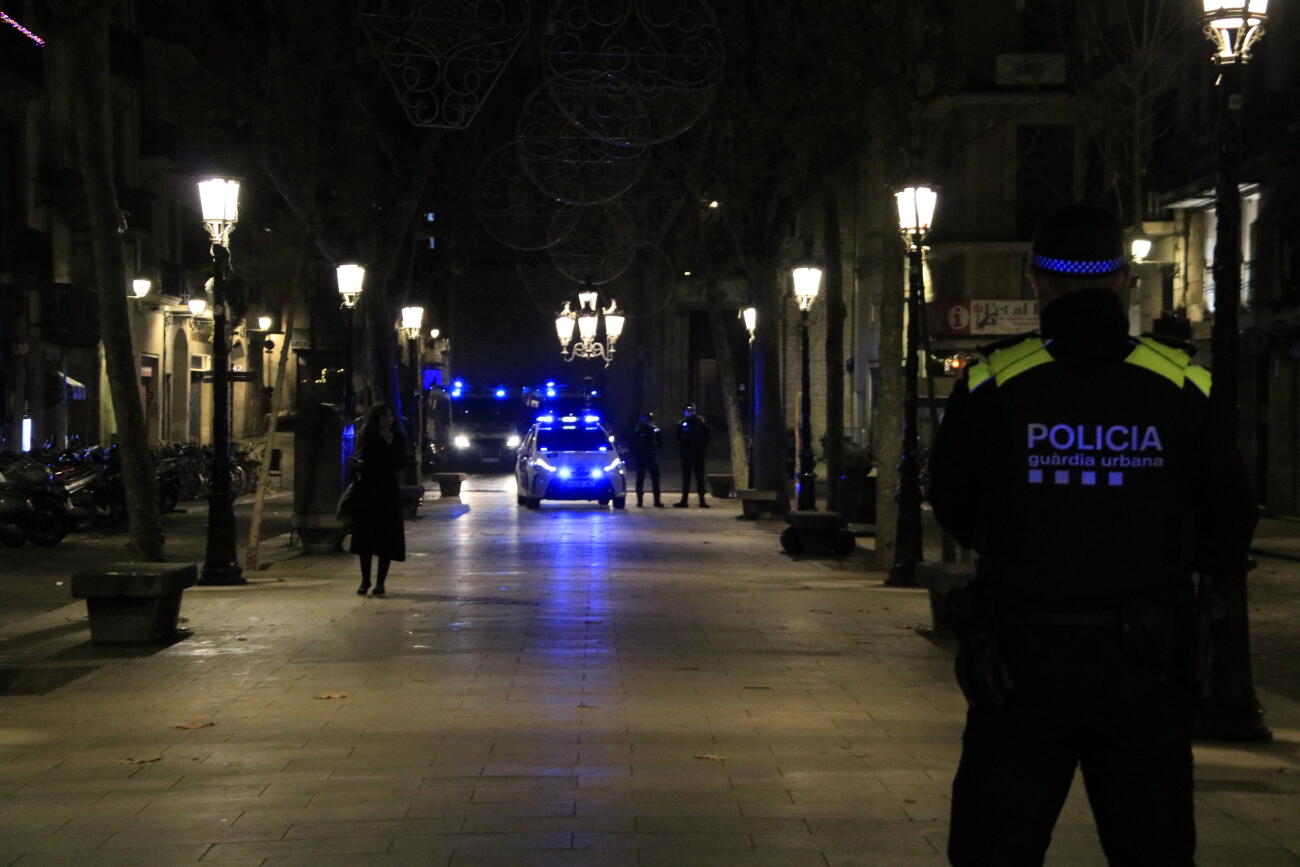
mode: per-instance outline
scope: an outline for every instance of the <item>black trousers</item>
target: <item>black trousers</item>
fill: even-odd
[[[1193,865],[1195,845],[1190,734],[1192,689],[1150,665],[1130,659],[1123,650],[1119,630],[1068,626],[1018,626],[1003,628],[1002,647],[1015,685],[1003,706],[993,706],[976,696],[969,709],[960,764],[954,781],[948,855],[953,865],[1041,865],[1076,769],[1080,768],[1102,845],[1110,865]]]
[[[660,472],[656,457],[653,453],[644,455],[634,453],[633,457],[636,465],[636,478],[635,489],[639,501],[643,497],[645,477],[648,471],[651,480],[653,496],[656,503],[660,497]]]
[[[697,492],[702,501],[705,494],[704,480],[705,466],[705,460],[703,455],[681,455],[682,479],[682,499],[687,500],[690,490],[690,482],[693,475],[696,482]]]

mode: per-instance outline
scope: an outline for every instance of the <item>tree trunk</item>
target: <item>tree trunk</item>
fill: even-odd
[[[879,390],[875,398],[875,422],[872,435],[874,457],[877,470],[877,522],[875,567],[887,571],[893,563],[898,514],[897,497],[900,479],[899,468],[902,453],[904,290],[903,257],[894,216],[888,208],[882,208],[880,237],[882,241],[880,282],[881,288],[879,370]]]
[[[843,330],[845,317],[843,280],[844,276],[840,218],[837,186],[832,183],[827,186],[823,200],[823,223],[825,258],[825,300],[826,324],[825,347],[825,397],[826,403],[824,453],[826,477],[827,510],[838,511],[840,507],[840,479],[844,470]]]
[[[732,472],[735,488],[747,486],[748,470],[748,458],[745,431],[745,420],[739,396],[737,371],[732,353],[732,345],[728,332],[728,326],[733,327],[734,317],[722,308],[717,278],[710,277],[706,290],[706,304],[728,429]]]
[[[755,353],[754,393],[758,401],[757,424],[754,433],[753,453],[755,485],[757,489],[775,491],[777,495],[776,512],[783,513],[789,509],[786,425],[782,405],[782,391],[778,328],[780,305],[778,269],[773,261],[755,271],[761,283],[755,286],[758,326],[753,346]]]
[[[246,571],[254,571],[258,568],[262,518],[265,500],[270,484],[270,461],[278,426],[279,415],[284,406],[286,395],[285,383],[293,333],[296,304],[291,302],[285,308],[284,334],[274,382],[273,399],[260,459],[261,473],[251,514],[246,554]],[[308,252],[304,251],[303,263],[298,268],[299,275],[305,275],[309,272],[306,264]]]
[[[108,59],[108,6],[87,9],[63,43],[51,43],[71,85],[72,109],[77,166],[81,176],[89,223],[95,281],[99,290],[100,326],[108,384],[116,423],[129,526],[128,557],[159,562],[164,559],[164,543],[158,499],[158,489],[138,383],[138,361],[131,338],[127,294],[127,267],[121,233],[124,218],[117,202],[108,147],[112,141],[110,75]],[[58,315],[74,315],[67,310]]]

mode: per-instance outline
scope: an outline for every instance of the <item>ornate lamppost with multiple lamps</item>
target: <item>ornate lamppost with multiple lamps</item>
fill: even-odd
[[[573,310],[567,300],[555,320],[555,328],[561,347],[561,359],[567,363],[579,358],[590,359],[602,358],[607,368],[612,362],[617,341],[621,337],[625,323],[625,313],[618,309],[616,300],[611,298],[609,307],[600,309],[598,292],[588,282],[578,294],[578,310]],[[597,338],[601,318],[603,320],[605,337],[603,342]],[[573,337],[576,326],[577,338]]]

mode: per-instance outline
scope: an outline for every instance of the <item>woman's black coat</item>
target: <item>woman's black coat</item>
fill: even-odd
[[[355,505],[350,551],[356,554],[368,554],[397,561],[405,560],[405,548],[403,521],[399,499],[399,479],[407,459],[405,440],[395,428],[392,442],[387,444],[377,432],[367,435],[362,444],[360,456],[361,464],[354,488]]]

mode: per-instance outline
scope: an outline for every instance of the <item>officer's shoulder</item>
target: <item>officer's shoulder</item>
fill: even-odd
[[[1032,339],[1041,337],[1038,331],[1030,331],[1016,334],[991,343],[979,346],[974,350],[985,358],[988,358],[997,352],[1017,345]]]
[[[1189,342],[1171,336],[1147,332],[1143,332],[1141,337],[1182,353],[1186,355],[1188,359],[1193,358],[1198,351],[1196,346]]]

